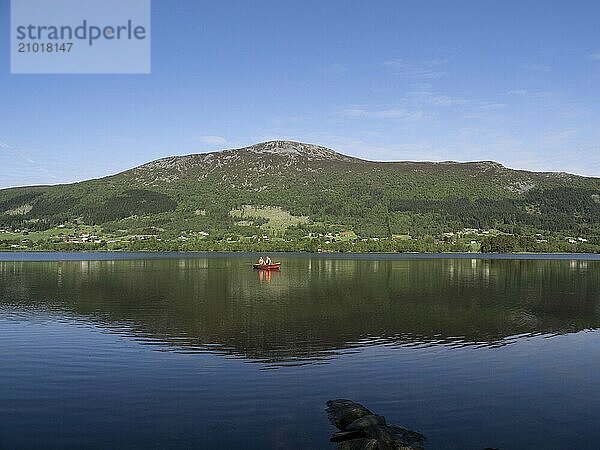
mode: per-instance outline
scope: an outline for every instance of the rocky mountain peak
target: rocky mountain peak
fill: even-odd
[[[285,140],[274,140],[256,144],[239,150],[260,154],[270,154],[295,157],[305,157],[309,159],[324,159],[347,160],[352,158],[336,152],[328,148],[317,145]]]

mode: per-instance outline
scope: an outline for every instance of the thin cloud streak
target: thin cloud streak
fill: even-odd
[[[0,148],[7,150],[28,163],[34,167],[34,168],[55,180],[61,179],[56,175],[47,169],[25,154],[22,150],[10,145],[3,141],[0,141]]]
[[[600,51],[593,53],[590,55],[589,56],[590,59],[596,61],[600,61]]]
[[[419,120],[424,118],[424,113],[420,111],[412,111],[401,108],[397,108],[378,110],[369,110],[362,108],[355,107],[353,108],[347,108],[339,111],[339,114],[346,117],[355,118],[387,119],[396,119],[412,121]]]
[[[228,143],[227,139],[221,136],[215,135],[205,135],[200,137],[200,141],[205,144],[208,145],[225,145]]]
[[[401,59],[390,59],[382,63],[382,67],[390,69],[399,75],[410,78],[428,80],[440,78],[446,75],[446,71],[442,69],[448,61],[444,60],[436,60],[418,64]]]

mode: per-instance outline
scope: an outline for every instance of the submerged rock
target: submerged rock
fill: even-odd
[[[351,423],[346,427],[346,430],[353,431],[358,430],[362,430],[372,426],[386,425],[385,417],[377,415],[367,415],[357,419]]]
[[[378,441],[374,439],[364,438],[355,439],[346,441],[339,444],[338,447],[339,450],[377,450],[381,447],[378,446]]]
[[[362,429],[355,431],[339,431],[333,434],[330,438],[330,442],[341,442],[353,439],[363,438],[365,435]]]
[[[385,417],[374,414],[362,405],[347,399],[338,399],[327,401],[327,411],[330,422],[340,430],[331,436],[330,441],[337,442],[339,450],[413,450],[420,449],[425,437],[420,433],[386,423]]]
[[[330,422],[340,430],[330,436],[330,441],[338,444],[338,450],[423,450],[422,445],[426,439],[422,434],[399,426],[387,424],[385,417],[374,414],[362,405],[347,399],[336,399],[327,402],[327,411]],[[498,450],[500,449],[488,447],[482,450]]]
[[[336,400],[331,400],[327,402],[327,410],[330,422],[340,430],[345,430],[347,426],[356,420],[364,416],[373,415],[372,412],[363,406],[350,400],[342,399],[338,399]]]

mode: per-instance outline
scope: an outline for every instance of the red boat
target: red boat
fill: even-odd
[[[258,264],[253,264],[253,269],[264,270],[272,271],[273,270],[277,271],[280,270],[281,263],[261,264],[256,263]]]

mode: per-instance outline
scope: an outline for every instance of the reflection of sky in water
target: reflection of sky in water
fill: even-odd
[[[3,393],[0,416],[3,420],[3,441],[7,446],[18,441],[22,446],[71,444],[80,447],[149,446],[223,448],[326,448],[331,428],[324,413],[325,400],[341,397],[357,399],[392,421],[426,433],[429,449],[480,449],[490,445],[506,448],[591,448],[600,436],[592,424],[600,412],[598,371],[600,358],[597,332],[580,332],[566,335],[514,337],[514,344],[500,348],[471,346],[450,348],[436,345],[399,346],[368,338],[325,359],[308,365],[289,363],[271,371],[269,364],[255,363],[239,354],[232,358],[221,352],[194,354],[175,352],[155,339],[135,338],[120,333],[118,323],[111,328],[53,312],[49,314],[34,312],[15,320],[0,319],[2,358],[0,365],[0,389]]]

